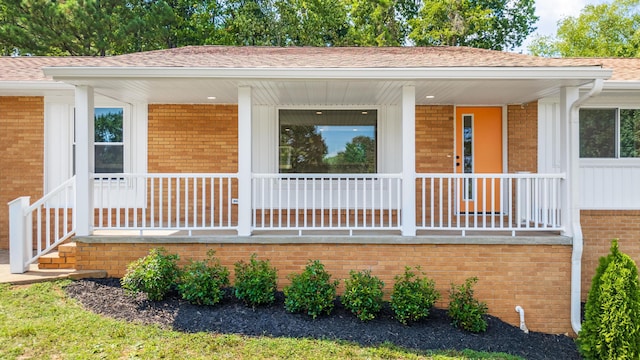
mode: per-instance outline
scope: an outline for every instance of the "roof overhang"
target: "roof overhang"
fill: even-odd
[[[64,93],[72,93],[74,89],[73,85],[57,81],[0,81],[0,95],[7,96],[43,96]]]
[[[129,102],[168,103],[237,103],[237,86],[251,86],[254,90],[254,104],[296,105],[313,105],[334,104],[369,105],[398,103],[400,99],[400,87],[407,85],[416,86],[416,104],[482,104],[486,105],[524,103],[556,94],[561,87],[580,86],[590,83],[595,79],[605,79],[610,77],[612,72],[597,66],[564,67],[444,67],[422,68],[215,68],[183,67],[46,67],[43,72],[55,80],[74,85],[86,85],[94,87],[99,94]],[[216,97],[213,102],[206,97]]]

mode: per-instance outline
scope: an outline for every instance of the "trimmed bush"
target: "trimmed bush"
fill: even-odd
[[[142,258],[136,260],[128,265],[125,275],[121,280],[121,284],[123,288],[132,293],[136,293],[141,292],[146,294],[149,300],[157,301],[162,300],[175,284],[179,273],[179,269],[177,265],[179,258],[178,254],[168,254],[164,248],[155,248],[150,250],[148,255]]]
[[[288,277],[291,281],[291,285],[284,287],[285,303],[285,307],[288,312],[305,312],[314,319],[322,313],[330,314],[333,308],[336,295],[336,291],[339,281],[330,281],[331,275],[324,269],[324,265],[318,260],[310,261],[301,274],[292,274]]]
[[[579,348],[585,359],[638,359],[640,355],[640,286],[637,266],[629,256],[619,251],[617,239],[613,239],[609,256],[601,258],[589,292],[585,309],[585,319],[578,337]]]
[[[457,286],[451,283],[451,288],[449,294],[450,298],[448,314],[452,321],[453,326],[472,332],[483,332],[487,330],[487,323],[484,317],[488,309],[485,303],[475,299],[473,287],[478,280],[477,276],[465,280],[464,284]]]
[[[181,274],[178,286],[178,290],[182,298],[193,304],[202,305],[213,305],[221,301],[224,295],[223,288],[229,285],[229,272],[227,268],[221,265],[219,261],[215,256],[215,250],[209,250],[207,253],[207,259],[200,261],[195,261],[191,260],[184,268]]]
[[[366,321],[374,319],[383,306],[383,292],[384,282],[375,276],[371,275],[370,269],[359,272],[351,271],[349,279],[345,280],[345,291],[341,299],[342,304],[362,321]]]
[[[255,307],[259,305],[272,303],[275,299],[275,294],[277,287],[277,270],[271,266],[269,260],[256,260],[257,255],[253,253],[248,263],[241,261],[235,263],[235,296],[250,306]]]
[[[424,272],[422,272],[419,266],[415,266],[415,272],[412,268],[407,266],[403,275],[399,275],[395,276],[395,282],[391,296],[391,307],[395,315],[397,320],[406,325],[409,321],[414,322],[428,316],[430,310],[441,295],[436,290],[434,281],[426,277]]]

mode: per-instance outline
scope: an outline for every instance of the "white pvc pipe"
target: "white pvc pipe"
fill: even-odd
[[[520,329],[524,332],[528,334],[529,332],[528,328],[526,327],[525,320],[525,314],[524,309],[520,306],[519,305],[515,307],[515,311],[519,313],[520,317]]]

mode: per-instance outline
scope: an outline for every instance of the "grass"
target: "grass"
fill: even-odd
[[[16,287],[0,284],[0,359],[7,359],[222,359],[275,359],[284,358],[307,359],[427,359],[438,360],[495,359],[512,360],[520,358],[504,354],[467,351],[422,352],[404,349],[388,344],[376,347],[362,347],[351,343],[322,340],[260,337],[249,337],[236,335],[205,333],[184,333],[163,329],[157,326],[147,326],[110,319],[83,310],[79,304],[65,295],[63,288],[68,282],[63,281]]]

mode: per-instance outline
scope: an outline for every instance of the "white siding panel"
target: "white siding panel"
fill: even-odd
[[[45,155],[44,167],[45,175],[45,194],[52,190],[72,176],[72,132],[73,106],[67,103],[51,101],[49,98],[45,98],[44,120],[45,140],[44,138]]]
[[[538,104],[538,173],[557,173],[561,171],[560,151],[559,151],[561,143],[560,134],[560,109],[559,102],[555,100],[541,100]]]
[[[402,163],[401,159],[402,149],[402,122],[400,109],[397,105],[381,106],[378,115],[378,173],[398,173],[402,172]]]
[[[583,159],[580,166],[581,186],[581,209],[625,210],[626,209],[640,209],[640,159]]]
[[[278,158],[277,154],[278,140],[278,126],[275,106],[263,105],[253,105],[252,124],[253,127],[252,136],[253,145],[252,150],[253,154],[252,159],[252,171],[256,173],[278,173]]]

